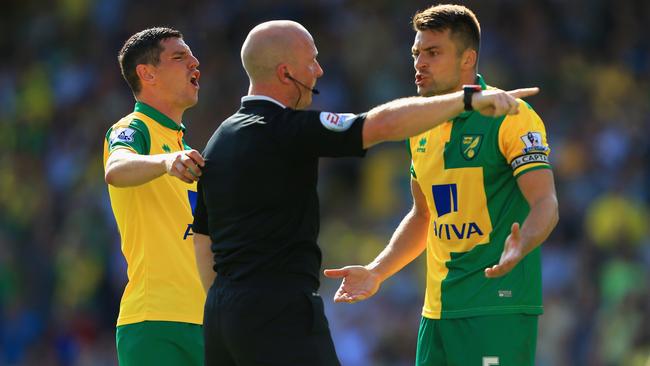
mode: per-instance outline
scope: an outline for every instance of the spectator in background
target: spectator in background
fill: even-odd
[[[123,295],[117,325],[116,340],[119,363],[124,366],[149,365],[203,365],[202,313],[205,295],[200,283],[190,239],[191,233],[192,210],[196,201],[196,181],[200,175],[204,160],[196,150],[191,150],[182,137],[186,127],[181,123],[184,111],[198,102],[199,80],[198,61],[184,41],[180,31],[167,28],[150,28],[135,34],[126,41],[118,56],[123,76],[133,92],[136,100],[134,111],[113,125],[107,132],[104,147],[105,179],[109,186],[110,199],[122,240],[122,250],[128,264],[128,283]]]

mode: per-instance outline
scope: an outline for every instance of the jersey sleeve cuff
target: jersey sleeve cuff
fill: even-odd
[[[108,153],[109,156],[114,152],[121,149],[125,149],[130,151],[136,154],[140,154],[136,149],[131,146],[126,144],[121,144],[117,143],[110,146]]]
[[[516,169],[513,173],[513,177],[517,178],[523,175],[528,172],[541,169],[552,169],[551,165],[546,163],[535,163],[533,164],[529,164],[520,168]]]

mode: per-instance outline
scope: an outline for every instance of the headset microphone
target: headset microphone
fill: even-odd
[[[286,73],[285,74],[286,78],[287,77],[291,80],[308,90],[309,90],[315,95],[316,95],[320,94],[319,90],[315,88],[311,88],[299,81],[292,77],[290,74]]]

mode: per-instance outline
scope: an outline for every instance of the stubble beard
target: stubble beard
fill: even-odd
[[[420,92],[419,90],[419,95],[426,97],[438,96],[448,94],[457,91],[457,87],[452,84],[459,84],[457,83],[449,83],[445,85],[441,85],[437,83],[430,84],[426,89],[422,88]]]

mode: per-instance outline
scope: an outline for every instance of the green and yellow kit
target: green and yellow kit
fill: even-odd
[[[409,144],[412,159],[411,174],[425,196],[431,219],[428,231],[426,295],[422,315],[429,319],[448,319],[490,315],[519,314],[537,315],[542,313],[541,260],[539,248],[530,253],[507,275],[494,279],[485,278],[484,269],[498,263],[513,222],[523,223],[529,212],[529,206],[517,185],[517,177],[533,170],[550,168],[548,157],[550,151],[543,122],[528,104],[520,100],[519,114],[496,118],[486,117],[477,112],[465,112],[454,119],[410,139]],[[477,79],[483,88],[487,88],[480,74]]]
[[[196,183],[189,184],[166,174],[142,185],[120,188],[109,185],[111,204],[120,234],[122,250],[128,264],[128,281],[121,302],[117,325],[121,326],[146,321],[166,321],[202,324],[205,293],[199,278],[193,247],[191,224],[193,220],[192,214],[196,201]],[[175,152],[189,149],[183,139],[184,125],[180,125],[147,104],[137,102],[134,111],[113,125],[107,132],[104,147],[104,165],[112,152],[118,149],[128,149],[138,154],[149,155]]]

